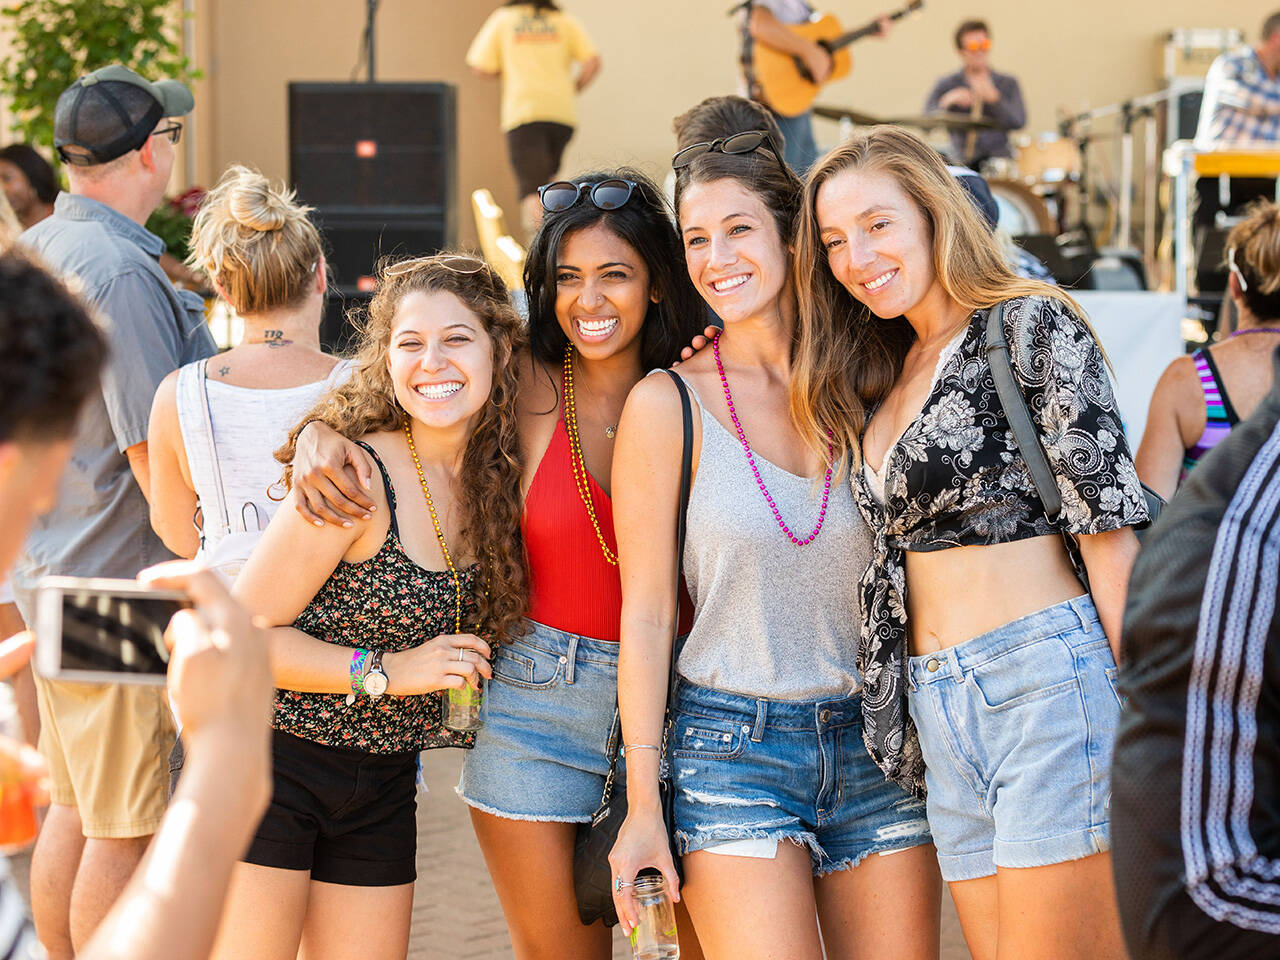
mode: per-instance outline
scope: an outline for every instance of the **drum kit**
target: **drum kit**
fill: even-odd
[[[1065,210],[1069,191],[1080,185],[1083,168],[1081,151],[1075,140],[1050,134],[1034,138],[1025,136],[1014,139],[1014,156],[991,158],[983,162],[979,171],[986,180],[999,208],[998,228],[1012,237],[1061,233],[1065,228]],[[935,132],[967,131],[994,128],[994,122],[960,113],[939,113],[881,118],[845,108],[817,105],[813,109],[814,115],[840,122],[842,137],[851,133],[853,127],[885,124],[906,126],[921,129],[927,137]]]

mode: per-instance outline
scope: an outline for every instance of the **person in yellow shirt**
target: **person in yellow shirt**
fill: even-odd
[[[543,215],[536,188],[554,179],[576,123],[575,95],[591,83],[600,70],[601,58],[579,20],[560,10],[552,0],[510,0],[489,15],[466,53],[466,63],[483,76],[502,77],[501,127],[506,135],[510,157],[520,190],[522,225],[532,235]]]

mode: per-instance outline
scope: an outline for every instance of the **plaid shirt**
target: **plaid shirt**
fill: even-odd
[[[1250,145],[1280,143],[1280,77],[1269,76],[1253,48],[1247,47],[1238,51],[1220,55],[1212,64],[1207,75],[1196,141],[1198,149],[1211,149],[1235,145]]]

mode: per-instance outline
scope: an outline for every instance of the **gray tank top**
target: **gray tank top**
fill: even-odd
[[[861,689],[856,660],[859,623],[859,584],[872,556],[871,535],[855,505],[850,484],[833,482],[824,526],[815,541],[804,547],[793,545],[779,527],[752,474],[740,442],[702,404],[693,388],[689,391],[701,411],[702,437],[697,473],[690,492],[683,570],[695,608],[694,622],[677,664],[679,674],[695,684],[739,695],[778,700],[800,701],[844,697]],[[812,532],[821,507],[821,484],[785,471],[754,453],[756,465],[785,522],[802,538]]]

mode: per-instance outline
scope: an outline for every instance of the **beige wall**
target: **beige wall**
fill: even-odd
[[[960,20],[977,14],[992,25],[994,66],[1020,76],[1029,111],[1028,133],[1053,130],[1059,108],[1074,112],[1157,90],[1161,68],[1159,35],[1174,27],[1236,26],[1252,40],[1263,17],[1277,6],[1277,0],[1239,0],[1209,5],[1200,0],[1078,0],[1071,4],[1033,0],[988,0],[975,4],[928,0],[922,14],[898,24],[891,38],[857,45],[853,75],[825,90],[819,101],[884,115],[918,112],[933,78],[955,68],[951,31]],[[565,172],[630,162],[661,178],[671,152],[670,118],[704,96],[735,91],[737,37],[725,12],[731,0],[565,0],[564,5],[581,18],[603,54],[604,73],[580,99],[580,127],[566,157]],[[197,56],[207,76],[198,89],[198,181],[209,184],[229,161],[250,162],[274,177],[287,175],[286,83],[290,80],[346,80],[357,57],[365,5],[354,0],[196,0]],[[474,187],[489,186],[510,215],[515,212],[515,191],[499,129],[497,83],[473,77],[461,62],[465,48],[496,0],[382,0],[378,25],[378,77],[384,80],[444,80],[459,85],[459,239],[475,242],[468,197]],[[831,4],[848,24],[859,25],[879,8],[864,2]],[[835,125],[818,121],[818,139],[829,144],[836,135]]]

